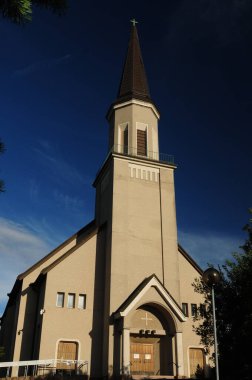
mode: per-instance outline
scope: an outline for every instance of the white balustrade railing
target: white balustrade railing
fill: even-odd
[[[32,376],[43,375],[50,373],[54,374],[58,371],[74,371],[78,375],[84,374],[88,374],[88,361],[80,360],[56,359],[48,359],[44,360],[32,360],[26,361],[4,362],[0,362],[0,368],[6,368],[6,377],[10,377],[12,368],[16,368],[18,373],[20,368],[23,368],[23,375],[21,376],[27,377],[30,373]]]

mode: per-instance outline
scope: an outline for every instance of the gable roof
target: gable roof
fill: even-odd
[[[198,265],[194,259],[188,254],[180,244],[178,244],[178,250],[191,265],[195,268],[198,273],[202,276],[203,272],[202,268]]]
[[[147,292],[151,287],[154,287],[162,297],[171,309],[181,322],[185,322],[187,319],[184,314],[182,310],[178,304],[168,291],[163,285],[154,273],[149,277],[144,279],[139,285],[121,305],[114,314],[115,319],[127,316],[128,314],[135,306]]]
[[[22,289],[22,283],[24,278],[30,273],[56,254],[56,253],[74,239],[76,239],[76,245],[68,250],[61,256],[46,267],[42,269],[35,281],[29,285],[34,287],[38,286],[47,273],[72,253],[79,247],[84,244],[102,229],[105,225],[101,225],[100,228],[97,227],[95,221],[92,221],[73,235],[59,246],[32,266],[18,276],[11,291],[8,295],[9,299],[7,303],[3,314],[0,319],[4,319],[7,310],[9,306],[11,306]]]
[[[65,241],[37,262],[26,270],[26,271],[18,275],[17,279],[20,280],[24,279],[27,275],[37,268],[42,264],[52,257],[68,244],[73,240],[76,239],[78,244],[78,240],[80,240],[84,239],[86,235],[90,233],[94,230],[96,229],[96,224],[95,220],[93,220]]]
[[[52,269],[65,259],[70,255],[78,248],[83,245],[95,235],[98,233],[99,229],[103,228],[103,226],[99,227],[101,228],[96,227],[87,232],[75,246],[71,248],[61,256],[53,262],[48,266],[42,269],[40,275],[44,275],[46,274]]]

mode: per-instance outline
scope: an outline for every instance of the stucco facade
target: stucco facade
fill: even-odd
[[[189,377],[197,363],[192,363],[192,351],[200,356],[203,368],[207,359],[193,330],[192,310],[202,302],[201,296],[195,293],[192,286],[193,281],[202,274],[201,270],[188,254],[178,245],[174,182],[175,165],[172,160],[160,158],[158,140],[158,126],[159,114],[149,95],[137,34],[136,27],[132,26],[130,41],[118,97],[109,110],[107,117],[110,126],[109,135],[109,153],[94,182],[96,193],[95,216],[94,220],[25,272],[18,276],[2,319],[1,342],[6,348],[6,361],[16,361],[67,357],[67,349],[76,350],[70,354],[77,360],[88,360],[88,371],[91,377],[103,377],[109,374],[119,375],[124,373],[145,375]]]

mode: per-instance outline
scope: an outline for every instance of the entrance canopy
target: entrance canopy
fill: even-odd
[[[152,301],[159,300],[162,305],[166,307],[179,322],[185,322],[187,319],[184,314],[182,310],[172,296],[155,275],[153,275],[145,279],[130,295],[125,301],[117,310],[114,314],[114,318],[117,319],[123,318],[128,316],[131,311],[137,308],[142,304],[150,303],[152,297]],[[149,301],[147,303],[148,293],[151,293]]]

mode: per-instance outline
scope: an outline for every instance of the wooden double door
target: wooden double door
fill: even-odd
[[[58,345],[58,348],[57,359],[60,360],[57,364],[57,369],[63,370],[74,371],[76,367],[76,365],[71,363],[72,364],[68,363],[68,361],[77,360],[78,352],[78,345],[76,342],[60,341]]]
[[[131,342],[130,353],[131,369],[131,373],[148,374],[153,374],[154,372],[155,361],[154,354],[154,344],[150,343],[135,343]]]
[[[203,349],[199,348],[190,348],[189,351],[190,370],[190,375],[191,377],[195,377],[197,373],[199,374],[204,371],[204,353]]]

